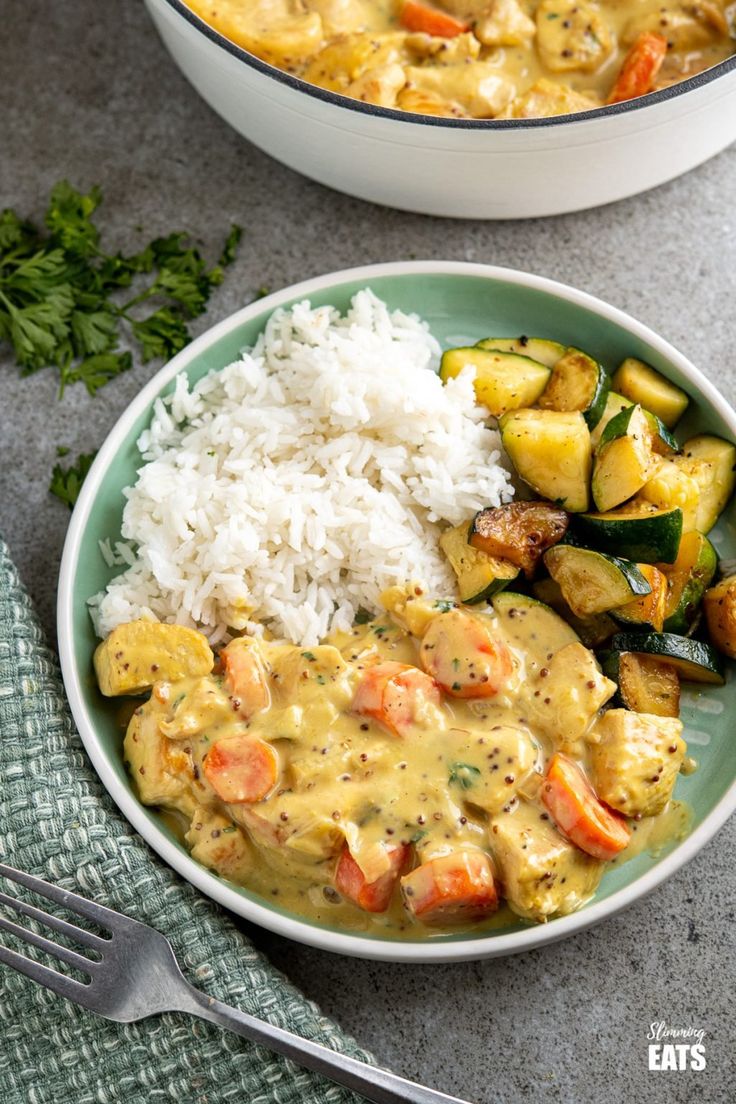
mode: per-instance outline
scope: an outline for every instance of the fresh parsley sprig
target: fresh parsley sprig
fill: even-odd
[[[68,506],[70,510],[74,507],[84,480],[96,455],[96,451],[88,454],[80,454],[75,462],[67,468],[63,468],[58,462],[53,469],[49,490],[53,494]],[[61,456],[66,455],[69,450],[64,448],[58,448],[57,453]]]
[[[23,375],[48,367],[58,368],[61,393],[66,386],[82,381],[91,395],[133,364],[132,352],[120,347],[121,341],[138,347],[143,362],[173,356],[191,340],[186,322],[203,313],[213,288],[223,281],[225,267],[234,261],[242,232],[236,224],[231,227],[217,264],[211,269],[183,232],[152,240],[141,252],[130,255],[105,253],[100,244],[100,233],[92,218],[103,198],[98,186],[83,195],[64,180],[53,187],[45,217],[46,233],[8,208],[0,213],[0,342],[9,342]],[[123,293],[127,288],[135,293],[126,298]]]

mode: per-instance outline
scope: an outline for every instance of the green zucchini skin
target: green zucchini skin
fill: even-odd
[[[517,338],[508,338],[488,337],[477,342],[476,347],[488,350],[513,353],[528,357],[550,368],[565,354],[565,346],[552,340],[544,338],[527,337],[523,335]]]
[[[698,543],[698,550],[675,607],[665,619],[663,628],[665,632],[686,635],[695,625],[705,591],[710,587],[718,566],[718,556],[714,547],[705,535],[697,533]],[[691,534],[687,534],[689,540],[695,539]]]
[[[601,365],[595,362],[598,372],[596,387],[589,406],[584,412],[584,416],[590,430],[594,430],[600,421],[605,411],[610,390],[610,378]]]
[[[722,686],[725,681],[723,660],[715,648],[708,643],[671,633],[622,633],[615,635],[611,642],[611,651],[642,653],[657,657],[673,666],[683,680]]]
[[[670,455],[678,452],[679,448],[676,439],[657,415],[643,408],[645,416],[652,432],[654,450],[663,455]]]
[[[672,509],[626,517],[626,512],[588,513],[573,515],[571,520],[573,533],[581,542],[603,552],[641,563],[672,563],[676,560],[683,530],[683,512],[678,506]]]

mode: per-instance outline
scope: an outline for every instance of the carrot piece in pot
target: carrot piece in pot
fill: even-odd
[[[444,924],[464,920],[478,919],[493,912],[498,908],[499,900],[490,859],[481,851],[467,850],[437,857],[422,864],[401,879],[401,888],[405,906],[412,916],[426,923]]]
[[[470,28],[467,24],[438,9],[415,0],[405,0],[401,10],[399,21],[403,27],[410,31],[425,33],[435,37],[451,38],[465,32]]]
[[[505,642],[494,634],[490,625],[477,616],[456,609],[437,615],[429,624],[421,643],[420,658],[423,668],[449,695],[459,698],[485,698],[495,696],[507,682],[514,670],[513,658]]]
[[[238,637],[231,641],[219,655],[224,669],[226,683],[234,709],[243,717],[248,718],[268,708],[270,704],[270,696],[263,664],[254,641],[246,637]]]
[[[440,694],[436,684],[428,675],[411,665],[388,661],[366,669],[353,697],[352,711],[379,721],[395,735],[400,737],[420,716],[424,705],[430,703],[435,706],[440,706]]]
[[[248,734],[244,734],[217,741],[212,745],[203,762],[204,775],[219,798],[229,804],[258,802],[274,788],[279,772],[279,762],[277,753],[271,745]]]
[[[368,882],[360,867],[351,854],[346,843],[339,856],[335,873],[335,889],[365,911],[376,913],[386,911],[400,874],[406,863],[410,852],[410,846],[402,844],[387,845],[385,849],[391,868],[372,882]]]
[[[583,772],[576,763],[560,752],[552,757],[541,791],[541,798],[559,830],[574,844],[588,854],[602,861],[611,860],[628,845],[630,837],[630,831],[623,817],[611,810],[600,801]]]
[[[662,35],[652,32],[642,32],[636,39],[624,59],[621,69],[607,101],[608,105],[645,95],[653,90],[655,80],[666,55],[667,49],[667,39]]]

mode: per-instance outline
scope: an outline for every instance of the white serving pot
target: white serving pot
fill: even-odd
[[[308,177],[353,196],[400,209],[446,217],[500,219],[548,216],[597,206],[641,192],[680,175],[714,155],[736,139],[736,56],[677,85],[643,98],[571,116],[528,120],[453,120],[374,107],[310,85],[263,62],[218,34],[191,12],[181,0],[145,0],[162,39],[180,68],[207,103],[239,132],[270,155]]]

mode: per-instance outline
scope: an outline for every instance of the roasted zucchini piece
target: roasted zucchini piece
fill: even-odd
[[[602,366],[587,354],[570,346],[554,366],[549,381],[539,400],[539,408],[561,411],[581,411],[590,430],[594,429],[603,416],[609,391],[609,379]]]
[[[499,421],[504,447],[518,473],[535,491],[568,511],[583,511],[588,508],[591,455],[589,430],[581,413],[523,409],[506,414]]]
[[[591,432],[591,444],[594,450],[596,448],[605,429],[609,422],[618,414],[623,410],[632,405],[630,400],[613,391],[609,391],[606,397],[606,402],[603,413],[598,423]]]
[[[683,515],[680,508],[660,509],[652,503],[635,499],[616,510],[605,513],[586,513],[575,515],[573,533],[583,541],[608,554],[616,554],[636,562],[653,563],[675,562],[680,545],[683,526]]]
[[[635,563],[626,560],[570,545],[558,545],[544,553],[544,562],[550,574],[560,587],[564,599],[577,616],[584,617],[617,609],[638,596],[650,594],[651,586]]]
[[[565,346],[552,340],[539,338],[529,337],[523,335],[517,338],[503,338],[491,337],[483,339],[476,343],[478,348],[495,350],[501,352],[515,353],[529,358],[551,369],[555,364],[565,353]]]
[[[692,438],[683,445],[682,455],[675,458],[674,462],[679,464],[697,480],[700,490],[696,528],[702,533],[707,533],[714,525],[732,495],[736,481],[736,448],[734,444],[716,436],[703,434]]]
[[[506,635],[514,642],[516,627],[523,627],[517,640],[535,666],[545,666],[549,656],[572,643],[579,643],[579,639],[574,629],[546,604],[528,595],[508,590],[496,594],[492,600],[493,610],[503,623]]]
[[[715,549],[707,537],[695,530],[683,535],[675,563],[661,565],[668,582],[668,589],[664,625],[664,632],[686,634],[694,624],[704,595],[712,581],[717,567],[718,559]]]
[[[593,783],[600,800],[629,817],[654,816],[662,812],[670,799],[686,750],[682,734],[682,722],[675,718],[610,708],[598,722],[594,730],[598,741],[592,745]]]
[[[618,684],[618,691],[612,703],[635,712],[668,717],[678,717],[680,705],[680,687],[678,674],[672,666],[652,656],[630,652],[612,652],[600,657],[604,674]]]
[[[645,413],[638,404],[624,409],[610,421],[604,430],[596,450],[592,479],[592,495],[598,510],[604,512],[610,510],[631,498],[645,485],[656,465],[651,429]]]
[[[475,347],[458,347],[445,352],[441,358],[440,377],[444,382],[459,375],[465,366],[472,365],[476,370],[474,388],[478,402],[488,407],[491,414],[498,417],[508,411],[529,406],[536,402],[545,387],[550,375],[550,369],[530,358],[514,353],[499,352]]]
[[[214,664],[214,656],[204,635],[185,626],[141,619],[119,625],[95,650],[93,661],[100,691],[106,696],[137,695],[151,689],[156,681],[176,681],[187,677],[196,678],[209,674]]]
[[[663,510],[678,508],[682,511],[682,531],[687,532],[696,529],[700,492],[699,484],[683,467],[673,460],[661,458],[651,476],[642,488],[637,497],[653,504]]]
[[[672,456],[680,450],[676,440],[661,420],[650,411],[642,408],[650,429],[652,440],[652,445],[655,452],[663,456]]]
[[[707,590],[703,598],[703,606],[711,640],[720,651],[732,658],[736,658],[736,575],[724,579],[716,586]]]
[[[459,594],[462,602],[472,604],[486,600],[518,576],[519,572],[518,566],[504,559],[492,556],[468,545],[468,522],[454,528],[448,529],[441,535],[439,543],[457,578]]]
[[[646,563],[640,563],[636,565],[641,573],[650,584],[650,593],[636,598],[622,606],[611,611],[614,618],[628,627],[657,632],[661,632],[664,623],[667,595],[667,578],[656,566]]]
[[[618,631],[616,622],[605,613],[583,617],[575,615],[563,597],[558,583],[550,577],[540,580],[533,585],[534,596],[549,606],[563,618],[577,634],[584,645],[589,648],[598,647],[613,636]]]
[[[683,680],[713,685],[724,685],[724,668],[722,659],[714,647],[701,641],[671,633],[620,633],[611,640],[611,651],[629,651],[654,656],[671,665]]]
[[[476,514],[470,526],[468,540],[473,547],[490,555],[508,560],[522,568],[528,577],[532,577],[545,550],[563,539],[570,519],[565,511],[546,502],[519,501],[504,506],[485,509]]]
[[[624,360],[613,376],[612,384],[615,390],[633,402],[639,404],[660,418],[668,429],[672,429],[684,413],[689,403],[688,395],[652,367],[635,358],[631,357]]]

